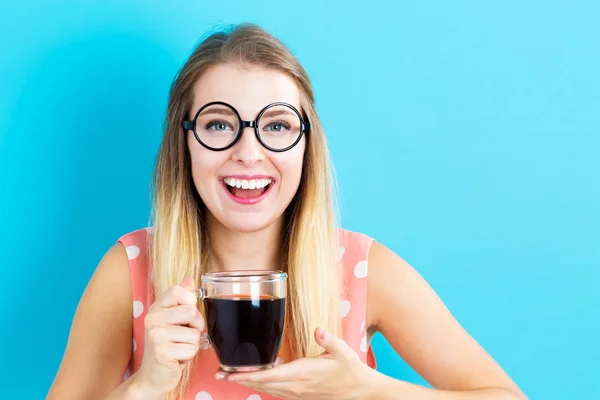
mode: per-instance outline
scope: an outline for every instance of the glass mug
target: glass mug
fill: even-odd
[[[229,372],[245,372],[272,368],[275,364],[282,340],[285,323],[285,302],[287,294],[287,273],[280,271],[234,271],[207,273],[201,277],[201,288],[197,290],[197,297],[203,300],[207,335],[203,339],[204,347],[213,346],[222,370]]]

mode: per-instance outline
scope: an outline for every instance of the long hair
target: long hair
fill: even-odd
[[[180,123],[192,112],[194,84],[209,67],[222,64],[259,66],[283,73],[294,80],[300,92],[302,113],[311,122],[311,130],[307,138],[301,181],[297,193],[286,210],[282,246],[282,264],[289,277],[285,332],[291,358],[318,356],[323,350],[314,342],[313,333],[317,327],[323,327],[339,337],[342,332],[339,311],[341,277],[335,254],[338,235],[337,226],[337,210],[334,193],[334,178],[325,136],[314,105],[314,93],[307,73],[293,54],[275,37],[254,24],[242,24],[206,37],[195,49],[178,73],[170,90],[163,140],[160,146],[152,182],[152,222],[154,231],[150,245],[151,277],[155,299],[187,276],[193,276],[199,285],[199,277],[209,269],[209,253],[206,220],[206,209],[192,181],[190,156],[186,138]],[[183,377],[178,387],[170,393],[170,400],[184,392],[194,363],[190,362],[185,368]]]

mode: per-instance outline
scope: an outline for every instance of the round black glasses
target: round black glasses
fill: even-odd
[[[230,148],[236,144],[241,137],[244,128],[249,127],[254,128],[255,134],[259,142],[270,151],[283,152],[293,148],[301,139],[303,134],[308,134],[310,129],[310,123],[304,120],[298,110],[288,103],[278,102],[270,104],[262,109],[255,121],[246,121],[242,120],[237,110],[232,106],[224,102],[216,101],[202,106],[197,112],[192,120],[182,120],[182,127],[186,130],[191,130],[199,143],[207,149],[215,151],[222,151]]]

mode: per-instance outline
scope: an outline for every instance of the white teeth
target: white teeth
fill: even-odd
[[[242,180],[228,177],[223,180],[228,185],[232,187],[240,188],[245,189],[260,189],[265,187],[273,181],[270,179],[262,179]]]

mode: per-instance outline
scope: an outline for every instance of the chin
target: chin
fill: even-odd
[[[267,228],[277,221],[277,218],[268,218],[262,217],[258,215],[241,215],[237,218],[230,218],[233,216],[230,214],[223,220],[219,221],[230,230],[237,232],[246,233],[252,233],[261,231]]]

